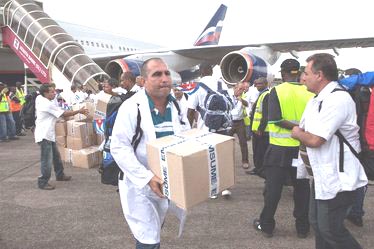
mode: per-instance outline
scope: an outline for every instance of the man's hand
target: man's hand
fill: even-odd
[[[298,126],[294,126],[292,129],[291,137],[295,139],[298,139],[300,137],[300,133],[304,132],[304,129],[303,129]]]
[[[88,109],[87,109],[83,107],[80,109],[79,108],[79,113],[82,114],[86,115],[87,116],[89,112]]]
[[[165,198],[165,197],[162,192],[162,185],[163,183],[161,179],[156,176],[153,176],[149,183],[148,183],[150,187],[155,194],[161,198]]]

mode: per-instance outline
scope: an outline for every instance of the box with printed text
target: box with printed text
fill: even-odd
[[[234,185],[235,181],[234,162],[234,137],[211,133],[207,133],[203,130],[194,129],[175,135],[163,137],[149,142],[147,146],[148,164],[153,173],[159,177],[164,182],[163,187],[163,194],[181,208],[188,209],[197,204],[207,200],[210,196],[215,195],[228,188]]]

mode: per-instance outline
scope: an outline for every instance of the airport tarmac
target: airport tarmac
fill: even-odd
[[[30,132],[27,136],[15,141],[0,144],[0,249],[7,249],[118,249],[135,248],[132,236],[123,216],[118,193],[114,187],[101,184],[97,168],[86,170],[65,165],[65,172],[73,177],[72,182],[56,182],[53,174],[50,182],[56,185],[55,191],[42,191],[37,188],[37,178],[39,174],[39,160],[40,152]],[[161,236],[161,248],[180,249],[180,248],[193,249],[307,249],[314,248],[314,236],[312,232],[305,240],[297,238],[292,215],[293,205],[291,187],[284,187],[283,195],[276,214],[276,220],[277,224],[273,238],[265,238],[252,228],[252,220],[258,217],[263,205],[263,198],[262,194],[264,182],[261,178],[246,174],[240,165],[240,149],[236,143],[236,184],[232,189],[232,196],[228,199],[220,197],[214,200],[209,200],[193,208],[189,212],[182,237],[177,239],[178,226],[177,219],[171,216],[167,217]],[[364,227],[359,228],[346,221],[347,226],[364,248],[369,249],[374,247],[374,239],[373,235],[374,225],[374,195],[373,186],[369,186],[368,192],[365,200],[365,208]]]

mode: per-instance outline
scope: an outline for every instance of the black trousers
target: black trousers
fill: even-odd
[[[263,168],[264,155],[269,145],[269,135],[270,134],[266,133],[261,136],[258,135],[254,133],[252,135],[252,142],[253,156],[253,160],[255,168],[258,173],[262,173],[264,171]]]
[[[264,195],[264,207],[260,216],[261,227],[264,232],[272,233],[275,227],[275,221],[274,217],[279,201],[281,197],[282,189],[287,177],[291,177],[294,190],[293,196],[294,202],[294,208],[293,215],[295,218],[295,225],[298,233],[307,233],[310,229],[308,217],[309,201],[310,192],[309,179],[296,179],[296,168],[294,167],[265,166],[265,171],[266,177]]]
[[[355,200],[356,191],[347,191],[338,193],[335,198],[328,200],[315,200],[314,184],[313,182],[311,189],[310,210],[309,219],[310,217],[310,222],[315,232],[315,237],[316,249],[333,249],[337,248],[342,249],[362,249],[361,245],[356,240],[346,228],[344,222],[346,216]]]

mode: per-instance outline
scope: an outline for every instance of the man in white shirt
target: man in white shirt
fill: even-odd
[[[313,55],[308,58],[303,78],[308,90],[318,95],[308,102],[300,122],[300,126],[295,126],[292,131],[292,136],[306,146],[307,152],[314,177],[311,192],[309,216],[310,222],[315,231],[316,249],[342,248],[357,249],[362,248],[350,233],[344,226],[344,220],[354,201],[355,195],[355,190],[367,184],[367,179],[363,167],[345,143],[338,138],[337,130],[346,139],[356,151],[360,152],[359,128],[356,122],[356,114],[355,105],[348,92],[344,91],[337,82],[338,78],[338,72],[335,60],[331,54],[322,53]],[[345,148],[340,151],[341,145]],[[343,155],[343,161],[339,160]]]
[[[48,183],[51,176],[51,169],[53,164],[57,182],[58,181],[69,181],[72,177],[64,175],[64,170],[60,155],[55,142],[55,126],[56,120],[60,117],[65,117],[72,116],[79,113],[87,115],[89,110],[83,108],[76,111],[67,111],[58,107],[52,102],[55,97],[55,89],[49,84],[43,84],[39,90],[40,94],[36,99],[35,106],[37,118],[35,122],[36,127],[34,132],[35,142],[39,144],[41,149],[41,175],[38,179],[38,187],[43,190],[52,190],[56,187]]]
[[[245,87],[243,83],[237,83],[234,88],[230,96],[233,102],[233,109],[231,110],[232,120],[232,126],[228,133],[228,135],[232,136],[236,133],[238,137],[241,150],[242,158],[242,165],[243,169],[247,170],[249,169],[248,152],[247,138],[246,134],[246,130],[244,122],[244,109],[248,106],[248,102],[242,98],[242,96]]]

